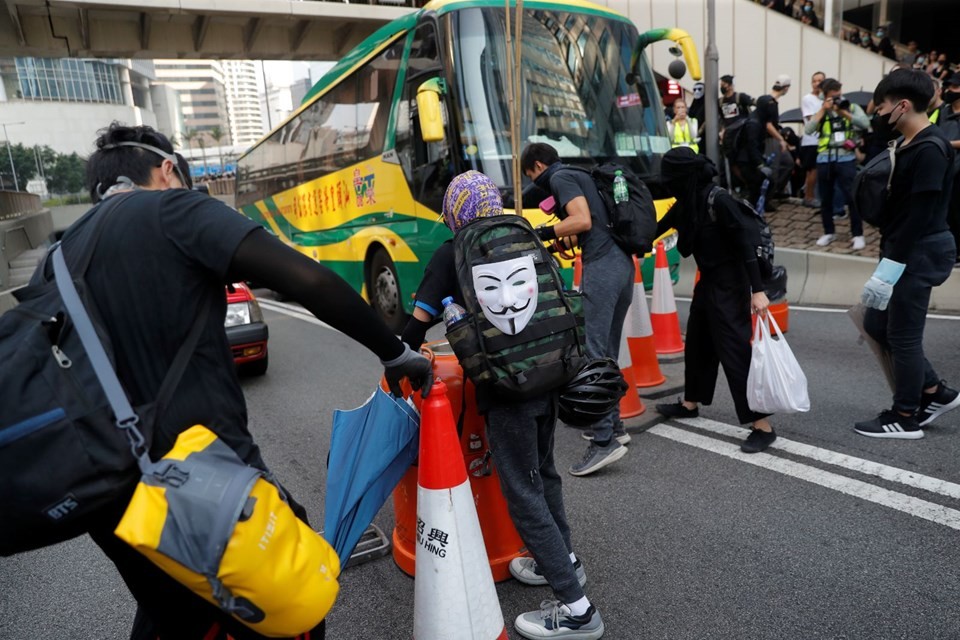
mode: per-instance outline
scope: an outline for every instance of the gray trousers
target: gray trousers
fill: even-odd
[[[554,435],[557,418],[557,396],[555,392],[534,400],[513,402],[493,401],[486,415],[488,441],[511,518],[522,540],[559,600],[569,604],[585,596],[569,556],[573,549],[563,501],[561,479],[554,462]]]
[[[582,276],[582,289],[584,293],[584,310],[587,354],[591,358],[611,357],[615,362],[618,358],[623,325],[633,297],[634,263],[630,257],[614,245],[608,253],[584,262]],[[618,405],[615,410],[591,427],[597,441],[605,441],[611,438],[614,425],[620,421]]]

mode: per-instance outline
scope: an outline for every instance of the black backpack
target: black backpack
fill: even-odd
[[[904,138],[901,137],[888,143],[887,151],[878,154],[865,164],[855,177],[852,190],[854,203],[862,220],[876,227],[881,227],[886,221],[886,211],[896,164],[896,158]],[[923,144],[928,142],[934,144],[949,157],[950,151],[942,139],[936,136],[931,136],[915,142],[915,144]]]
[[[96,225],[90,242],[68,258],[73,267],[69,269],[59,243],[53,246],[39,266],[31,285],[14,293],[20,304],[0,316],[0,469],[0,512],[4,521],[0,531],[0,554],[5,556],[73,538],[104,522],[104,512],[114,512],[119,500],[127,499],[140,478],[139,459],[145,455],[157,410],[166,403],[182,376],[205,322],[210,305],[204,306],[176,356],[160,390],[156,403],[132,409],[113,370],[110,342],[83,281],[105,220],[127,198],[118,194],[89,212],[79,221]],[[48,262],[52,262],[55,278],[46,277]]]
[[[565,167],[589,173],[593,180],[604,203],[608,216],[608,230],[616,243],[624,252],[642,257],[650,251],[656,235],[657,221],[656,209],[652,195],[645,183],[628,167],[612,162],[608,162],[596,166],[589,171],[578,167]],[[628,202],[616,203],[614,196],[614,181],[619,171],[627,183],[629,198]]]
[[[774,255],[775,245],[772,233],[763,215],[747,202],[731,194],[734,201],[738,204],[743,217],[754,221],[758,227],[760,238],[760,244],[755,248],[761,277],[765,283],[776,277],[777,273],[774,263]],[[726,190],[718,186],[714,186],[709,193],[707,199],[708,213],[711,221],[716,221],[716,216],[714,208],[714,201],[718,195]]]
[[[745,130],[749,116],[735,121],[725,127],[720,146],[721,154],[732,162],[741,148],[745,140]]]
[[[580,369],[584,361],[585,349],[582,298],[578,292],[565,291],[557,266],[527,220],[517,215],[501,215],[473,220],[456,233],[454,243],[456,271],[466,313],[465,317],[447,329],[446,336],[466,375],[475,385],[493,390],[500,397],[518,400],[530,399],[564,386]],[[486,318],[474,290],[472,269],[476,265],[529,256],[533,257],[539,290],[536,311],[527,325],[516,336],[503,333]]]

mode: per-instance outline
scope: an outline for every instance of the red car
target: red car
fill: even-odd
[[[226,287],[227,307],[225,319],[225,329],[238,371],[241,375],[258,376],[264,375],[268,367],[268,353],[267,344],[269,332],[258,303],[250,288],[245,283],[234,283]]]

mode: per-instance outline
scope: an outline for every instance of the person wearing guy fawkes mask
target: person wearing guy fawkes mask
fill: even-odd
[[[715,186],[716,168],[710,160],[685,148],[675,148],[664,154],[661,166],[663,184],[677,201],[658,224],[658,235],[674,227],[678,234],[678,249],[684,257],[693,256],[700,273],[689,312],[685,348],[685,384],[683,397],[673,404],[657,404],[656,411],[669,418],[698,417],[700,404],[711,405],[715,389],[719,366],[723,366],[739,421],[743,424],[751,424],[753,428],[741,448],[746,453],[762,452],[774,442],[776,435],[766,415],[752,411],[748,405],[746,388],[751,358],[751,312],[765,316],[769,303],[763,285],[755,251],[760,242],[759,229],[752,220],[747,220],[732,196],[723,189],[716,192],[711,216],[708,198]]]
[[[892,407],[879,413],[876,418],[855,423],[854,430],[861,435],[879,438],[915,439],[924,437],[923,428],[944,413],[960,405],[960,393],[948,387],[924,356],[923,335],[927,311],[933,287],[940,285],[950,276],[957,254],[947,219],[955,152],[941,129],[930,123],[926,110],[933,94],[933,86],[926,73],[915,70],[896,70],[881,80],[874,92],[877,113],[900,133],[889,194],[880,217],[881,259],[874,273],[864,286],[861,302],[867,307],[862,324],[871,337],[886,348],[891,355],[895,385]]]
[[[698,145],[701,153],[705,153],[704,136],[704,128],[706,123],[705,112],[705,88],[703,82],[696,82],[693,86],[692,94],[694,98],[688,110],[689,117],[696,119],[700,124],[698,134]]]

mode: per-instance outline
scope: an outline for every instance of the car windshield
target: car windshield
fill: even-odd
[[[659,171],[659,159],[670,147],[655,79],[644,57],[639,64],[639,85],[626,82],[631,54],[638,31],[629,23],[587,14],[537,9],[524,12],[522,31],[523,46],[522,69],[521,148],[530,142],[545,142],[555,147],[564,162],[586,166],[614,159],[629,166],[644,179],[651,180]],[[504,8],[462,9],[449,15],[453,61],[454,107],[465,164],[485,173],[503,187],[511,184],[511,149]]]

